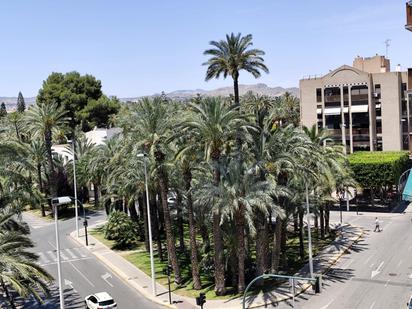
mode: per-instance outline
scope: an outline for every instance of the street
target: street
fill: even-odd
[[[356,216],[356,212],[343,213],[343,221],[363,227],[367,230],[363,238],[346,254],[339,260],[323,278],[323,289],[321,294],[315,295],[310,291],[296,298],[295,308],[314,309],[345,309],[349,308],[370,309],[391,309],[406,308],[406,304],[412,294],[412,214],[409,206],[405,214],[389,213],[363,213]],[[375,225],[375,217],[379,218],[383,232],[373,232]],[[278,304],[278,308],[292,308],[292,301]],[[339,221],[339,212],[334,212],[331,216],[331,221],[335,222]]]
[[[130,287],[107,268],[86,249],[71,239],[69,235],[75,228],[75,218],[69,220],[59,221],[60,241],[62,268],[62,275],[64,288],[65,308],[85,308],[84,301],[84,297],[93,293],[105,291],[109,293],[117,303],[119,308],[144,308],[153,309],[162,307],[147,300],[136,291]],[[55,244],[55,227],[54,222],[47,222],[29,214],[24,214],[23,218],[31,226],[31,238],[35,241],[36,247],[32,250],[40,256],[39,263],[57,280],[57,270]],[[28,301],[24,304],[24,308],[59,308],[59,297],[57,285],[53,285],[52,290],[52,298],[46,301],[45,305],[39,306],[35,301]],[[89,216],[89,225],[104,221],[105,215],[102,211]],[[83,229],[82,220],[79,223],[79,227]]]

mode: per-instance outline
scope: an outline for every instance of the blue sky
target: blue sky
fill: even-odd
[[[167,0],[136,1],[80,0],[63,1],[39,0],[0,1],[0,96],[16,96],[19,90],[26,96],[35,96],[43,81],[52,71],[65,72],[74,70],[92,74],[102,81],[105,94],[127,97],[151,94],[163,90],[167,92],[180,89],[211,89],[232,84],[230,80],[204,81],[205,69],[201,64],[206,60],[202,53],[208,46],[208,41],[222,39],[227,32],[253,33],[255,47],[266,51],[265,61],[271,72],[257,80],[245,73],[241,73],[240,82],[247,84],[261,82],[273,86],[298,86],[299,79],[304,75],[323,74],[343,64],[351,64],[355,55],[368,56],[385,53],[384,41],[388,38],[392,39],[389,51],[392,67],[399,63],[404,67],[412,66],[412,33],[404,30],[405,16],[405,0],[347,0],[343,1],[325,0],[255,0],[251,1],[233,0]]]

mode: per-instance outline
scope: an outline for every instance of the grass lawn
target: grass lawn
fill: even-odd
[[[179,264],[181,267],[181,273],[183,280],[182,286],[178,287],[173,284],[174,279],[172,274],[171,281],[172,291],[179,295],[191,297],[197,297],[201,291],[206,294],[207,299],[226,299],[236,297],[242,295],[229,294],[225,296],[216,296],[214,290],[214,279],[212,274],[205,274],[201,271],[202,290],[193,290],[191,275],[191,267],[189,254],[178,254]],[[301,261],[299,257],[299,239],[297,234],[290,233],[288,236],[286,253],[287,269],[282,269],[282,273],[293,274],[297,272],[307,261],[307,251],[308,245],[306,237],[305,239],[305,260]],[[151,276],[150,254],[144,250],[144,244],[140,243],[128,250],[117,250],[123,257],[148,275]],[[160,262],[157,256],[157,249],[154,249],[156,279],[158,283],[167,286],[168,281],[167,276],[163,274],[163,270],[167,265],[167,261]],[[315,256],[320,250],[331,243],[337,236],[333,233],[327,238],[323,240],[317,239],[317,234],[313,232],[312,239],[313,256]],[[107,246],[113,250],[114,242],[104,238],[103,227],[92,230],[91,234]],[[280,280],[267,280],[262,288],[257,288],[249,293],[255,294],[261,291],[269,291],[279,284]],[[228,286],[228,292],[235,290]]]

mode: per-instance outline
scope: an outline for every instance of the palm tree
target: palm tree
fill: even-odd
[[[53,132],[60,128],[67,123],[69,119],[64,116],[68,113],[61,107],[58,107],[56,103],[51,103],[49,104],[36,104],[29,109],[25,115],[25,121],[27,125],[27,129],[32,133],[34,137],[40,137],[43,139],[47,157],[48,167],[48,180],[50,193],[52,197],[57,196],[56,175],[52,154],[52,142]]]
[[[41,291],[45,296],[49,295],[48,284],[52,282],[52,277],[46,271],[36,264],[38,256],[28,250],[34,246],[32,241],[26,235],[29,231],[27,227],[14,220],[15,212],[3,209],[0,213],[0,285],[11,307],[16,308],[12,297],[10,293],[10,289],[14,290],[22,297],[34,296],[38,301],[42,301],[42,295],[38,292]]]
[[[193,103],[188,104],[191,111],[187,117],[180,126],[184,134],[189,134],[197,142],[188,147],[197,147],[194,145],[203,145],[206,162],[210,160],[213,166],[213,185],[217,187],[220,184],[221,158],[224,149],[233,144],[234,138],[236,133],[241,126],[246,127],[245,118],[239,115],[236,108],[225,106],[221,99],[215,98],[204,98],[199,104]],[[221,213],[219,209],[215,208],[212,215],[213,219],[214,257],[215,293],[222,296],[225,292],[224,246],[221,226]]]
[[[204,55],[212,57],[202,65],[208,66],[205,80],[207,81],[213,78],[219,78],[222,74],[225,79],[228,75],[232,77],[234,86],[235,106],[239,106],[239,87],[238,82],[240,71],[244,70],[252,74],[256,78],[261,77],[261,71],[268,73],[269,71],[264,63],[264,59],[261,57],[265,54],[262,50],[249,48],[253,45],[251,33],[245,36],[241,36],[241,33],[236,34],[232,33],[230,35],[226,34],[226,40],[212,41],[208,43],[214,47],[205,51],[204,50]]]

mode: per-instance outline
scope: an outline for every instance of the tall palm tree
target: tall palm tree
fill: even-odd
[[[212,41],[208,44],[214,46],[210,49],[204,50],[204,55],[212,57],[202,65],[207,65],[206,80],[207,81],[213,78],[219,78],[221,74],[225,78],[229,75],[233,78],[234,92],[235,106],[239,106],[239,87],[238,83],[240,71],[244,70],[252,74],[256,78],[261,77],[261,71],[268,73],[269,71],[264,62],[263,55],[265,55],[264,51],[250,48],[253,44],[252,40],[253,38],[251,34],[244,36],[239,33],[236,35],[233,33],[226,35],[226,40]]]
[[[38,301],[42,301],[42,296],[39,292],[43,292],[45,296],[49,295],[48,285],[52,280],[52,276],[39,266],[36,263],[38,256],[28,250],[34,246],[33,242],[26,235],[29,231],[27,227],[22,225],[14,220],[15,212],[9,209],[0,210],[0,285],[12,309],[16,308],[12,297],[10,293],[10,289],[14,290],[22,297],[34,296]]]
[[[32,132],[34,137],[40,137],[43,139],[47,157],[48,167],[48,178],[50,194],[53,197],[57,196],[56,173],[53,161],[52,150],[52,144],[53,132],[65,125],[69,119],[64,116],[68,113],[61,107],[60,107],[55,103],[51,103],[49,104],[37,104],[28,109],[25,115],[25,121],[27,125],[27,129]]]
[[[213,168],[213,186],[219,186],[221,175],[221,157],[224,149],[233,144],[234,138],[236,133],[241,126],[246,127],[245,118],[240,115],[235,107],[228,107],[218,98],[204,98],[199,104],[193,103],[188,104],[191,111],[187,117],[180,126],[184,134],[189,134],[198,143],[193,143],[191,147],[195,147],[195,145],[203,145],[203,149],[206,161],[211,161]],[[225,276],[224,253],[224,246],[221,226],[221,214],[220,209],[215,208],[212,215],[213,219],[214,259],[215,291],[217,295],[223,295],[225,292]]]

